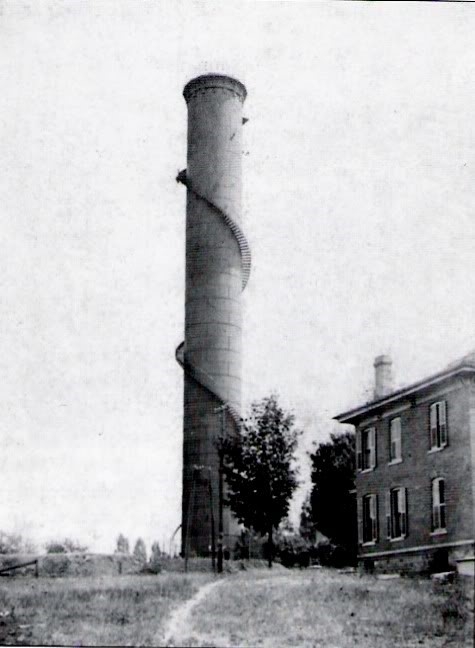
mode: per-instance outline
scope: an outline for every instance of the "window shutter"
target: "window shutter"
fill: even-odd
[[[407,534],[407,488],[400,488],[398,491],[398,507],[400,515],[401,525],[401,535],[406,536]]]
[[[439,493],[440,515],[440,524],[441,528],[446,528],[445,507],[446,509],[445,500],[445,483],[444,479],[439,479]]]
[[[377,496],[378,495],[374,494],[371,499],[372,501],[372,514],[373,538],[376,542],[378,539],[378,517],[379,519],[378,513]]]
[[[430,405],[430,442],[431,448],[437,447],[437,404]]]
[[[396,460],[401,459],[401,421],[400,417],[390,420],[390,455],[389,460],[392,461]]]
[[[401,459],[402,457],[402,441],[401,436],[402,438],[401,425],[401,419],[398,419],[397,425],[396,440],[396,459]]]
[[[438,482],[435,478],[431,483],[432,489],[431,487],[432,503],[432,531],[438,528],[438,494],[439,496],[438,487]]]
[[[361,438],[362,432],[357,430],[356,435],[356,452],[357,466],[357,470],[362,470],[362,457]]]
[[[447,435],[446,412],[446,401],[442,401],[439,405],[439,419],[440,439],[440,443],[442,446],[447,445]]]
[[[438,488],[439,504],[445,504],[445,484],[444,479],[439,479],[438,482]]]
[[[370,465],[371,469],[376,467],[376,430],[375,428],[371,428],[370,433],[371,444]]]
[[[390,539],[391,537],[391,491],[387,491],[385,496],[386,502],[385,506],[386,510],[386,520],[387,534],[387,538]]]
[[[363,498],[357,497],[357,524],[358,544],[362,544],[363,540]]]
[[[389,456],[389,461],[390,461],[394,460],[395,456],[395,452],[394,433],[394,421],[390,421],[389,434],[389,451],[390,449]]]

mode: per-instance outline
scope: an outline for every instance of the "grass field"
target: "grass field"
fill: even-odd
[[[192,596],[200,587],[211,579],[212,575],[200,574],[161,574],[157,576],[121,576],[65,578],[19,578],[3,579],[0,583],[0,645],[24,644],[41,645],[158,645],[158,639],[164,620],[169,616],[171,609]]]
[[[424,646],[434,648],[449,646],[464,648],[473,645],[473,594],[470,600],[471,588],[456,583],[443,585],[424,580],[383,580],[326,570],[281,570],[255,570],[226,576],[220,579],[209,574],[172,574],[70,578],[11,578],[0,582],[0,644],[67,645],[163,645],[165,629],[173,612],[178,620],[168,645],[195,646],[259,646],[347,648],[355,646],[378,648]],[[193,607],[186,604],[204,585],[217,581],[217,585]]]
[[[473,646],[473,585],[435,584],[426,580],[379,580],[369,577],[337,573],[331,570],[320,570],[316,572],[309,571],[280,573],[269,578],[266,574],[252,575],[226,582],[208,598],[206,602],[192,612],[187,636],[178,637],[175,645],[200,646],[261,646],[266,648],[299,646],[306,647],[344,648],[348,647],[377,648],[424,646],[434,648],[448,645],[459,648]]]

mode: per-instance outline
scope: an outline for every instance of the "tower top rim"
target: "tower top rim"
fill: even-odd
[[[225,75],[211,73],[195,77],[186,84],[183,91],[183,95],[187,103],[199,92],[203,92],[207,90],[220,89],[228,90],[237,96],[243,103],[247,95],[246,87],[238,80],[232,77]]]

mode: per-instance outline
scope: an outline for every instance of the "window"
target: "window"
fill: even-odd
[[[401,447],[401,420],[399,417],[391,420],[390,423],[390,438],[389,449],[390,455],[389,459],[390,463],[394,462],[398,462],[402,460]]]
[[[432,532],[444,531],[446,530],[445,507],[445,481],[441,478],[437,478],[432,481]]]
[[[363,497],[363,543],[372,543],[377,541],[377,497],[374,493]]]
[[[395,488],[387,492],[386,507],[387,529],[387,536],[391,539],[399,539],[404,538],[407,534],[407,494],[405,488]]]
[[[367,428],[357,435],[357,468],[360,470],[369,470],[375,468],[376,464],[376,432],[375,428]]]
[[[432,404],[430,407],[430,437],[431,449],[437,449],[445,447],[447,444],[446,401],[441,401]]]

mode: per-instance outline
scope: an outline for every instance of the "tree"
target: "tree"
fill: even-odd
[[[36,546],[29,540],[23,537],[21,534],[11,533],[0,531],[0,554],[36,553]]]
[[[355,485],[355,435],[351,431],[341,434],[331,434],[329,442],[319,444],[311,455],[312,469],[311,479],[313,484],[310,495],[310,500],[304,503],[301,519],[301,528],[307,533],[312,532],[317,529],[328,537],[333,543],[346,550],[351,557],[355,556],[357,545],[357,531]]]
[[[227,502],[237,518],[245,527],[253,529],[261,535],[268,534],[268,553],[269,567],[272,567],[273,551],[273,533],[283,519],[287,516],[291,497],[298,484],[294,453],[300,432],[294,428],[294,416],[284,411],[278,404],[277,396],[272,395],[251,405],[250,417],[243,420],[238,434],[220,440],[220,450],[223,454],[223,470],[227,486]]]
[[[160,559],[162,554],[158,541],[156,541],[152,543],[151,548],[151,552],[150,561],[152,562],[157,561]]]
[[[142,563],[146,563],[147,559],[146,548],[144,540],[142,538],[138,538],[135,545],[133,552],[133,556]]]
[[[66,550],[66,552],[71,553],[75,552],[82,553],[86,553],[88,550],[88,546],[82,544],[78,541],[70,538],[66,538],[63,540],[63,544]]]
[[[116,541],[116,548],[115,552],[117,553],[121,553],[128,554],[130,550],[129,547],[129,542],[125,536],[121,533],[120,533]]]
[[[156,573],[161,572],[162,560],[162,553],[158,541],[154,541],[151,546],[151,552],[149,561],[149,565],[151,572]]]

